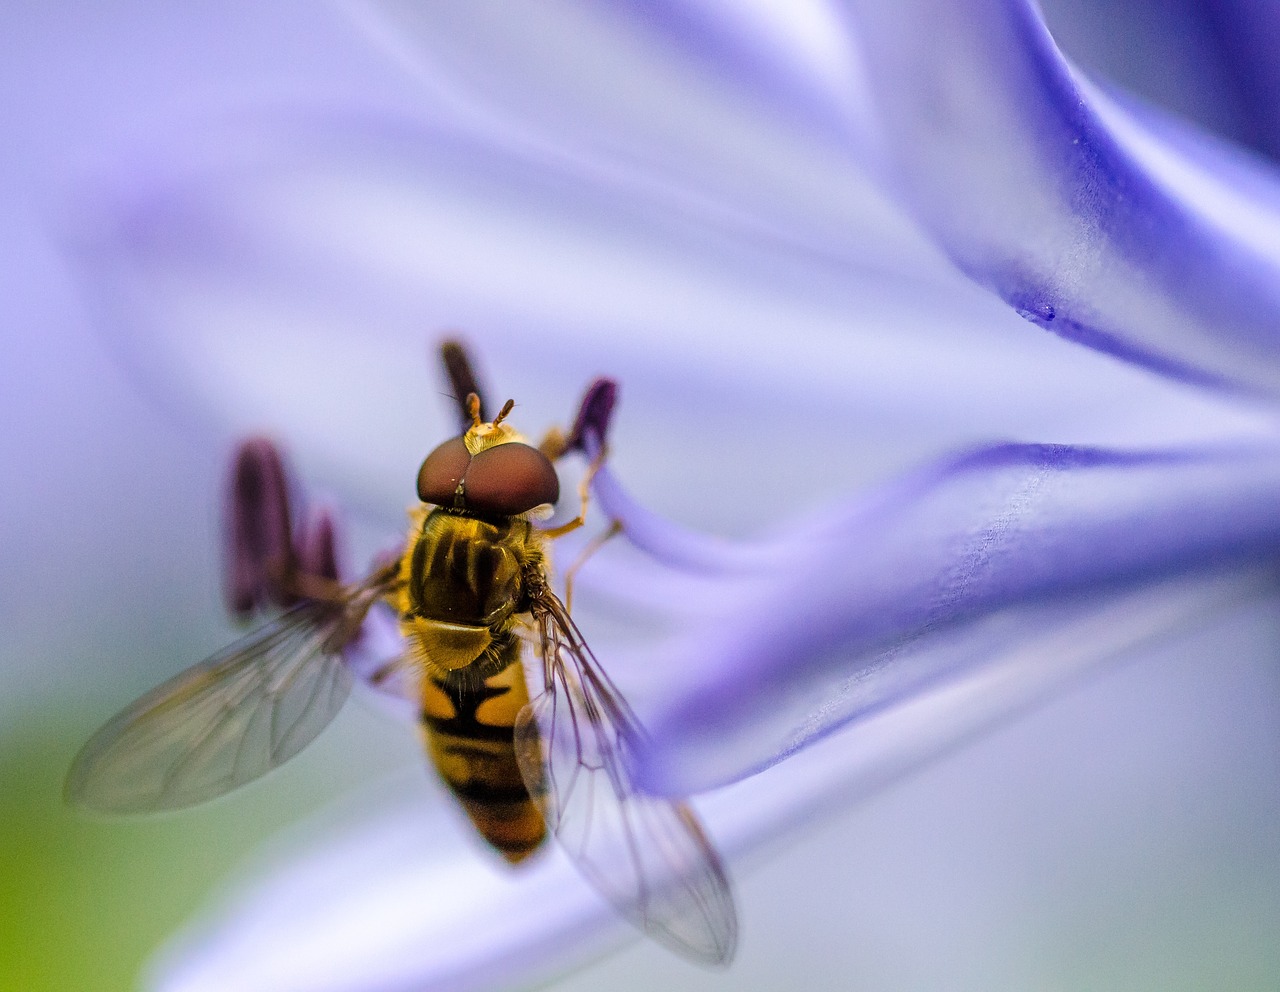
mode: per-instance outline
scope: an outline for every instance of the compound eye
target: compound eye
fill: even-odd
[[[466,447],[463,438],[459,436],[441,444],[428,455],[421,466],[417,482],[418,495],[422,501],[443,506],[452,506],[458,485],[465,474],[471,461],[471,456]]]
[[[537,449],[519,442],[508,442],[486,449],[475,456],[465,474],[465,494],[467,508],[481,512],[507,516],[520,514],[546,503],[555,503],[559,497],[559,479],[550,460]]]

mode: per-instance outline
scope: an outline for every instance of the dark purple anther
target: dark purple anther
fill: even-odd
[[[580,404],[578,413],[572,428],[565,440],[565,451],[581,450],[594,458],[594,451],[586,451],[589,439],[596,449],[606,446],[612,413],[616,402],[618,386],[614,380],[602,377],[593,381],[588,387]]]
[[[280,581],[293,572],[296,564],[293,548],[288,480],[281,457],[273,442],[265,438],[251,438],[241,443],[234,456],[227,496],[225,523],[224,591],[229,610],[242,617],[273,600],[280,602]]]
[[[316,577],[338,583],[341,578],[337,550],[337,526],[332,510],[321,505],[310,510],[297,541],[296,557],[299,568],[304,575]]]
[[[467,397],[473,393],[482,399],[480,415],[482,420],[486,420],[483,409],[483,393],[480,388],[469,355],[461,343],[454,340],[445,340],[440,346],[440,357],[454,398],[457,404],[460,425],[464,431],[472,425],[472,419],[467,403]]]

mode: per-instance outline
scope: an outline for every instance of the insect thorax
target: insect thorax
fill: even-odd
[[[397,604],[402,616],[402,631],[430,670],[453,672],[479,662],[496,661],[493,649],[511,638],[519,614],[528,610],[526,577],[540,572],[542,559],[541,545],[527,520],[520,517],[483,519],[438,508],[426,512],[425,506],[415,517],[409,545],[401,566],[402,590]]]

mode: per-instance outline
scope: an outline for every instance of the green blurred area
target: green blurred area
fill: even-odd
[[[139,972],[147,958],[190,917],[251,850],[276,831],[306,815],[370,774],[414,753],[413,735],[358,706],[349,707],[332,730],[287,768],[226,798],[193,810],[147,818],[116,821],[87,817],[63,805],[61,783],[72,758],[102,713],[89,720],[28,716],[20,725],[0,731],[0,983],[0,992],[114,992],[139,988]],[[355,735],[364,745],[352,747]]]
[[[221,874],[259,835],[266,823],[225,805],[211,811],[147,821],[111,823],[86,818],[63,806],[60,783],[77,745],[69,727],[55,721],[10,731],[0,743],[0,857],[5,877],[0,897],[0,985],[5,992],[78,989],[133,990],[141,962],[196,904]]]

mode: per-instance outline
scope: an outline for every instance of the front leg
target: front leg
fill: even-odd
[[[606,453],[603,446],[591,462],[579,482],[578,487],[578,493],[580,504],[579,514],[573,519],[557,527],[544,530],[541,534],[550,539],[555,539],[572,532],[584,525],[590,501],[590,485],[594,477],[604,462]]]

